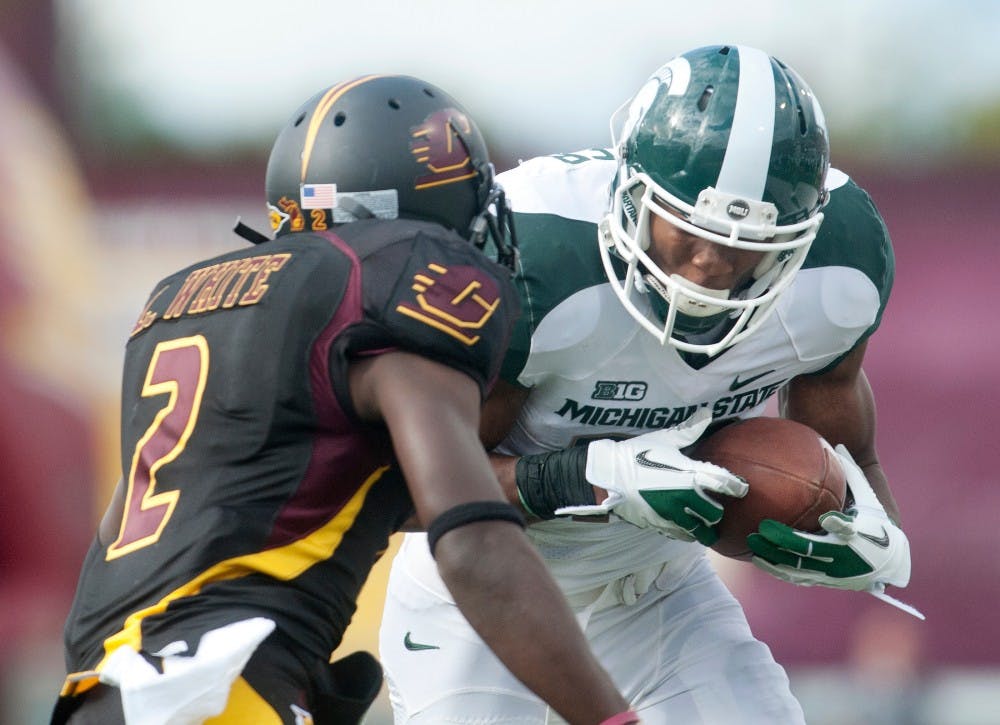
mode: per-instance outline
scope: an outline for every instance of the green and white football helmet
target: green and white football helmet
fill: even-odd
[[[612,119],[612,138],[619,161],[609,213],[600,223],[600,248],[608,278],[625,307],[659,341],[685,351],[714,355],[752,334],[766,319],[802,264],[821,223],[827,196],[823,186],[829,165],[829,142],[824,116],[812,91],[795,71],[760,50],[743,46],[710,46],[686,52],[663,65]],[[659,267],[648,256],[652,213],[689,233],[721,245],[766,253],[741,289],[717,290],[705,288]],[[612,263],[612,254],[626,263],[623,279]]]

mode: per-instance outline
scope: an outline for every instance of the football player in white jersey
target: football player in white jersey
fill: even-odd
[[[777,393],[782,415],[809,424],[834,445],[849,479],[850,505],[824,517],[820,535],[769,524],[748,538],[758,566],[787,581],[873,592],[909,583],[909,546],[875,449],[875,406],[862,366],[867,340],[878,326],[893,283],[894,259],[886,227],[868,195],[843,173],[829,168],[828,129],[816,98],[796,72],[758,49],[740,46],[703,47],[678,56],[658,70],[618,115],[613,147],[531,159],[500,177],[516,212],[521,254],[516,280],[524,307],[501,376],[484,409],[482,432],[507,495],[535,519],[528,533],[571,602],[595,652],[645,723],[801,723],[804,716],[768,646],[752,637],[742,609],[712,569],[704,549],[715,541],[722,509],[709,493],[744,496],[747,484],[723,469],[691,459],[682,452],[714,422],[761,415]],[[396,722],[546,723],[559,720],[494,658],[462,618],[438,577],[423,534],[408,534],[393,565],[379,641]]]

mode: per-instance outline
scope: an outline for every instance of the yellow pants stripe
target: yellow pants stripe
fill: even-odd
[[[235,680],[232,685],[226,707],[223,713],[205,721],[204,725],[244,725],[251,723],[258,725],[282,725],[282,720],[269,703],[254,690],[241,676]]]

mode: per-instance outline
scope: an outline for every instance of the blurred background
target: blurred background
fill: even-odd
[[[747,564],[719,561],[725,579],[745,605],[752,627],[787,668],[812,724],[870,723],[947,725],[1000,724],[1000,488],[992,461],[1000,418],[1000,345],[990,304],[1000,266],[1000,5],[989,0],[842,0],[834,6],[788,0],[600,3],[589,0],[411,0],[232,2],[213,0],[0,0],[0,539],[0,723],[45,723],[63,675],[60,637],[78,569],[118,471],[118,385],[125,340],[153,282],[182,265],[244,244],[229,231],[236,217],[266,230],[262,180],[271,141],[295,108],[319,88],[366,72],[394,72],[421,76],[456,95],[479,122],[501,169],[527,157],[607,144],[609,116],[660,64],[678,52],[704,44],[742,43],[760,46],[801,72],[822,101],[831,132],[834,164],[866,186],[883,213],[897,249],[897,282],[881,329],[871,342],[866,367],[879,403],[879,446],[912,544],[912,584],[898,594],[928,615],[918,621],[866,595],[792,587],[760,574]],[[386,560],[372,576],[342,650],[375,649]],[[371,725],[390,722],[383,696],[368,719]]]

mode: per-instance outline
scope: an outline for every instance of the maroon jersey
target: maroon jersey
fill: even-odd
[[[390,439],[384,427],[362,423],[352,409],[346,369],[353,358],[405,349],[464,371],[478,382],[484,395],[498,372],[518,306],[507,273],[459,237],[435,225],[411,221],[361,221],[330,232],[295,234],[196,264],[157,284],[127,343],[122,390],[121,465],[128,491],[124,515],[116,540],[106,547],[96,540],[89,551],[65,633],[69,672],[95,669],[121,643],[150,652],[181,638],[194,650],[203,631],[254,615],[275,619],[280,634],[311,657],[326,657],[339,643],[355,609],[357,594],[393,531],[412,513],[412,502],[395,466]]]

